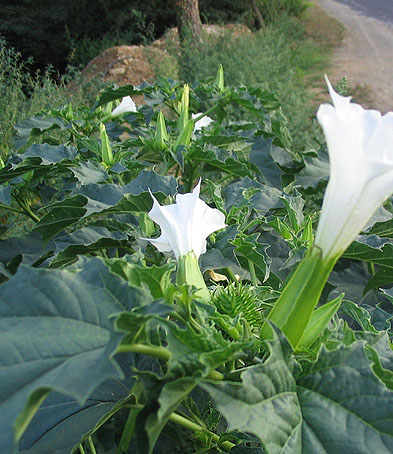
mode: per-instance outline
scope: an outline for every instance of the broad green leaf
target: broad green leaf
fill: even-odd
[[[273,147],[273,139],[267,139],[261,136],[256,136],[252,145],[252,150],[250,154],[250,161],[255,165],[256,165],[263,177],[265,184],[280,190],[282,189],[281,177],[283,173],[277,164],[273,159],[271,154]]]
[[[232,242],[236,247],[236,253],[241,256],[246,263],[245,263],[243,267],[248,266],[246,265],[247,261],[251,261],[256,268],[256,273],[263,284],[269,276],[269,266],[271,261],[269,256],[267,255],[266,250],[270,246],[258,242],[259,233],[250,235],[238,234]]]
[[[62,231],[67,227],[75,223],[84,216],[87,211],[86,207],[87,201],[86,197],[81,195],[77,195],[59,202],[57,202],[47,207],[50,211],[44,216],[40,220],[34,227],[34,231],[41,233],[45,243],[58,233]]]
[[[200,257],[200,263],[201,271],[222,269],[223,268],[230,267],[235,274],[245,275],[246,271],[243,271],[235,254],[235,247],[232,243],[238,232],[237,230],[237,226],[233,225],[228,227],[223,231],[219,232],[215,237],[215,241],[213,247]]]
[[[376,374],[386,385],[391,390],[393,390],[393,352],[390,340],[387,332],[382,332],[377,335],[372,337],[375,339],[370,340],[370,336],[369,333],[365,333],[365,337],[367,336],[368,343],[367,346],[367,351],[371,360],[374,362],[373,369]]]
[[[347,454],[351,452],[358,454],[391,454],[393,447],[393,393],[376,376],[372,371],[371,364],[365,353],[364,341],[354,343],[348,347],[341,345],[334,351],[321,350],[317,362],[311,364],[298,380],[298,395],[303,419],[302,428],[303,447],[301,453],[308,453]]]
[[[227,185],[223,190],[223,196],[226,203],[226,210],[228,211],[233,206],[247,205],[257,210],[259,215],[262,216],[266,214],[269,210],[278,206],[282,206],[282,203],[280,199],[282,192],[275,188],[269,187],[247,177],[245,177],[234,183]]]
[[[162,303],[161,300],[157,300],[147,306],[143,306],[132,311],[128,311],[120,314],[116,320],[116,329],[127,334],[127,335],[122,342],[123,345],[135,344],[138,340],[138,338],[142,331],[142,329],[152,321],[162,318],[166,318],[173,311],[174,307]]]
[[[13,164],[7,163],[6,167],[0,170],[0,184],[10,181],[14,179],[19,176],[23,175],[31,171],[39,172],[39,178],[45,177],[53,172],[68,172],[68,168],[60,163],[54,164],[52,163],[44,164],[40,157],[26,157],[23,161],[17,164]],[[67,161],[67,163],[71,161]]]
[[[191,161],[194,165],[200,163],[204,164],[206,167],[211,166],[224,172],[234,176],[242,177],[246,176],[253,177],[255,172],[254,167],[250,162],[251,161],[238,157],[234,152],[218,148],[208,144],[204,144],[203,146],[199,146],[195,143],[192,143],[186,157],[187,160]]]
[[[21,266],[16,275],[0,287],[0,328],[2,341],[0,358],[1,364],[0,416],[3,435],[0,439],[0,452],[11,453],[14,442],[13,426],[18,415],[27,410],[26,403],[39,392],[53,390],[69,395],[83,403],[97,386],[112,378],[121,378],[121,371],[111,357],[123,335],[114,331],[112,315],[147,303],[146,294],[141,290],[129,287],[127,283],[111,274],[102,261],[96,258],[80,260],[74,272],[33,268]],[[22,428],[25,422],[19,418],[17,427]]]
[[[30,147],[22,154],[17,155],[24,160],[27,158],[34,158],[36,157],[41,159],[41,164],[46,166],[64,161],[72,161],[76,156],[76,149],[73,147],[62,145],[56,146],[52,145],[46,144],[35,144]]]
[[[22,147],[28,142],[29,137],[36,137],[40,135],[43,131],[47,131],[53,129],[65,129],[66,125],[62,119],[58,118],[53,118],[33,117],[28,119],[20,121],[13,126],[16,131],[16,136],[14,139],[14,143],[18,149]]]
[[[45,207],[50,211],[35,225],[34,230],[42,234],[45,242],[58,233],[77,222],[79,220],[97,213],[126,213],[134,211],[141,211],[145,212],[149,211],[152,205],[152,200],[149,191],[150,190],[154,193],[158,193],[158,199],[161,199],[160,194],[169,195],[175,195],[177,186],[176,181],[173,177],[167,177],[159,175],[153,171],[148,171],[144,170],[139,174],[137,178],[130,183],[123,186],[112,184],[90,184],[82,186],[79,190],[77,195]]]
[[[123,248],[128,245],[127,234],[119,232],[112,232],[103,227],[87,227],[74,232],[69,235],[65,235],[57,236],[53,241],[55,248],[55,257],[49,260],[50,268],[58,268],[63,267],[74,261],[77,255],[86,255],[105,250],[109,248]]]
[[[371,290],[365,294],[365,288],[370,278],[370,274],[367,268],[367,264],[360,262],[352,262],[344,268],[340,267],[340,262],[335,268],[328,278],[328,283],[336,287],[331,291],[330,297],[336,297],[342,293],[346,293],[344,297],[346,300],[355,301],[358,305],[363,306],[366,304],[374,306],[381,301],[381,296],[377,291]]]
[[[256,434],[262,442],[266,454],[301,454],[302,441],[301,436],[302,415],[296,392],[296,384],[293,374],[294,362],[290,354],[290,349],[286,341],[282,339],[282,345],[276,338],[274,342],[270,343],[270,356],[265,363],[249,367],[241,374],[241,383],[226,382],[213,384],[212,382],[200,384],[201,387],[209,392],[216,406],[228,423],[228,430],[237,430]]]
[[[0,240],[0,262],[7,264],[11,261],[18,265],[21,263],[28,265],[32,265],[39,260],[39,258],[45,253],[43,242],[40,233],[33,233],[22,237],[12,237],[4,240]]]
[[[326,151],[320,151],[317,157],[311,157],[307,156],[303,157],[305,166],[300,172],[296,174],[295,181],[305,188],[315,188],[323,181],[327,181],[329,177],[330,173],[330,169],[329,164],[328,155]]]
[[[375,235],[362,235],[357,238],[357,240],[353,242],[345,252],[343,257],[370,262],[389,268],[393,268],[393,244],[387,239],[382,239]]]
[[[133,365],[132,355],[117,355],[116,360],[120,365],[125,376],[124,380],[112,378],[97,387],[83,404],[74,397],[52,392],[38,410],[20,441],[20,454],[69,454],[74,447],[80,442],[83,436],[91,431],[109,417],[116,408],[121,406],[123,401],[129,397],[129,391],[133,382],[133,376],[130,370]]]
[[[366,293],[372,289],[377,289],[384,286],[391,286],[393,282],[393,268],[389,267],[380,267],[376,273],[371,277],[364,289],[364,293]]]
[[[126,96],[131,96],[135,94],[139,94],[144,93],[132,85],[124,85],[124,86],[116,88],[111,87],[107,88],[102,91],[99,99],[96,103],[93,108],[94,109],[115,100],[120,99]]]
[[[80,161],[76,167],[70,167],[70,170],[82,185],[93,184],[99,183],[107,179],[108,176],[105,170],[99,163],[92,161],[85,161],[87,162]]]
[[[159,267],[155,265],[149,267],[136,264],[137,263],[131,263],[123,259],[111,261],[110,266],[112,272],[124,278],[130,285],[143,288],[144,286],[148,287],[153,298],[166,298],[167,292],[171,284],[170,274],[175,270],[175,266],[174,262],[165,264],[165,265]]]
[[[377,331],[371,323],[371,317],[369,312],[364,308],[351,301],[343,300],[340,308],[340,312],[350,316],[364,331],[368,331],[376,333]]]

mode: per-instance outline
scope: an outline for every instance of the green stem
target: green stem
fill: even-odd
[[[97,454],[96,451],[95,447],[92,440],[91,436],[89,436],[87,440],[88,440],[88,443],[91,454]]]
[[[134,432],[136,420],[138,414],[140,410],[139,408],[131,408],[124,428],[122,434],[118,447],[118,454],[125,452],[127,452]]]
[[[20,200],[16,197],[15,198],[15,199],[18,204],[22,209],[23,210],[25,215],[26,215],[35,221],[39,223],[40,219],[31,209],[26,203]]]
[[[167,361],[171,358],[171,353],[166,348],[152,345],[136,344],[127,344],[123,345],[119,345],[115,353],[128,353],[126,352],[138,353],[156,357],[156,358]],[[216,370],[209,371],[208,377],[216,381],[224,380],[224,375]]]
[[[375,273],[375,264],[371,262],[368,263],[368,267],[370,274],[372,274],[374,277]]]
[[[232,271],[230,267],[226,267],[225,270],[226,273],[233,283],[234,282],[238,282],[238,280],[235,275],[233,271]]]
[[[152,345],[136,344],[130,344],[128,345],[119,345],[117,349],[116,353],[123,353],[127,352],[138,353],[156,357],[159,359],[167,361],[169,360],[171,355],[169,351],[163,347],[156,346]]]
[[[20,214],[24,215],[28,215],[24,212],[26,211],[19,210],[10,206],[0,203],[0,208],[3,209]]]
[[[86,454],[82,444],[80,444],[79,447],[80,454]]]
[[[180,425],[185,428],[197,432],[202,432],[211,436],[212,440],[219,443],[220,438],[218,435],[201,426],[186,418],[176,413],[172,413],[169,418],[170,421],[176,424]],[[228,441],[223,441],[225,442],[220,443],[220,447],[226,451],[230,452],[229,451],[236,445]]]
[[[256,275],[254,263],[250,260],[248,260],[249,271],[251,276],[251,282],[254,287],[257,287],[258,285],[258,280]]]

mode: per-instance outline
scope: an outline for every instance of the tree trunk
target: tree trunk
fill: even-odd
[[[251,5],[253,9],[258,22],[260,28],[263,29],[265,25],[262,15],[257,5],[255,0],[249,0],[251,1]]]
[[[184,41],[191,38],[194,41],[200,41],[201,37],[201,29],[202,27],[199,12],[198,0],[174,0],[177,17],[177,23],[179,34],[180,42],[186,42]]]

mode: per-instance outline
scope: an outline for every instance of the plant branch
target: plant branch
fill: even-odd
[[[0,203],[0,208],[3,209],[20,214],[24,215],[28,215],[24,212],[26,211],[19,210],[16,208],[12,208],[14,207],[10,206]]]
[[[136,344],[129,344],[119,345],[115,353],[125,353],[129,352],[134,353],[138,353],[156,357],[156,358],[167,361],[171,358],[171,354],[168,349],[159,346],[139,344],[135,343]],[[211,370],[207,376],[209,378],[213,380],[218,381],[224,380],[224,375],[216,370]]]
[[[167,361],[169,360],[171,355],[169,351],[162,347],[152,345],[136,344],[131,344],[119,345],[117,349],[116,353],[123,353],[127,352],[138,353],[156,357],[159,359]]]
[[[15,199],[18,204],[22,209],[25,215],[26,215],[32,219],[36,222],[39,222],[40,220],[40,219],[31,209],[27,204],[22,201],[17,198],[19,197],[15,197]]]
[[[251,276],[251,282],[254,287],[257,287],[258,285],[258,281],[255,270],[255,266],[253,262],[250,260],[248,260],[249,271]]]
[[[174,411],[169,417],[170,421],[183,427],[189,430],[196,432],[202,432],[210,436],[214,442],[219,442],[220,436],[210,431],[202,426],[179,414]],[[221,448],[229,452],[232,448],[236,446],[234,443],[227,441],[223,441],[220,445]],[[133,409],[135,409],[139,411],[143,408],[143,404],[131,404],[127,406]]]

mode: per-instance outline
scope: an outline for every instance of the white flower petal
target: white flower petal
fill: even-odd
[[[327,81],[334,106],[323,104],[318,110],[317,117],[323,129],[328,147],[330,162],[330,178],[325,195],[321,215],[315,240],[315,244],[322,248],[325,259],[336,258],[344,252],[381,204],[393,193],[393,113],[391,112],[382,117],[380,113],[374,110],[365,110],[359,104],[350,103],[350,98],[338,95]]]
[[[135,102],[134,102],[130,96],[125,96],[122,100],[120,104],[112,111],[112,117],[115,117],[128,112],[136,112],[137,110]]]
[[[177,195],[175,204],[165,206],[161,206],[152,194],[153,202],[153,206],[149,214],[152,220],[160,225],[161,231],[160,237],[153,239],[148,239],[162,252],[172,250],[177,258],[187,254],[188,252],[193,251],[197,257],[206,251],[206,238],[213,232],[225,227],[225,215],[218,210],[211,208],[203,201],[199,199],[200,187],[200,181],[191,193]]]
[[[200,130],[204,127],[206,127],[213,121],[210,117],[206,116],[205,116],[195,123],[194,127],[194,131],[196,131]],[[198,114],[192,114],[192,119],[194,119],[201,115],[201,113],[196,113]]]

